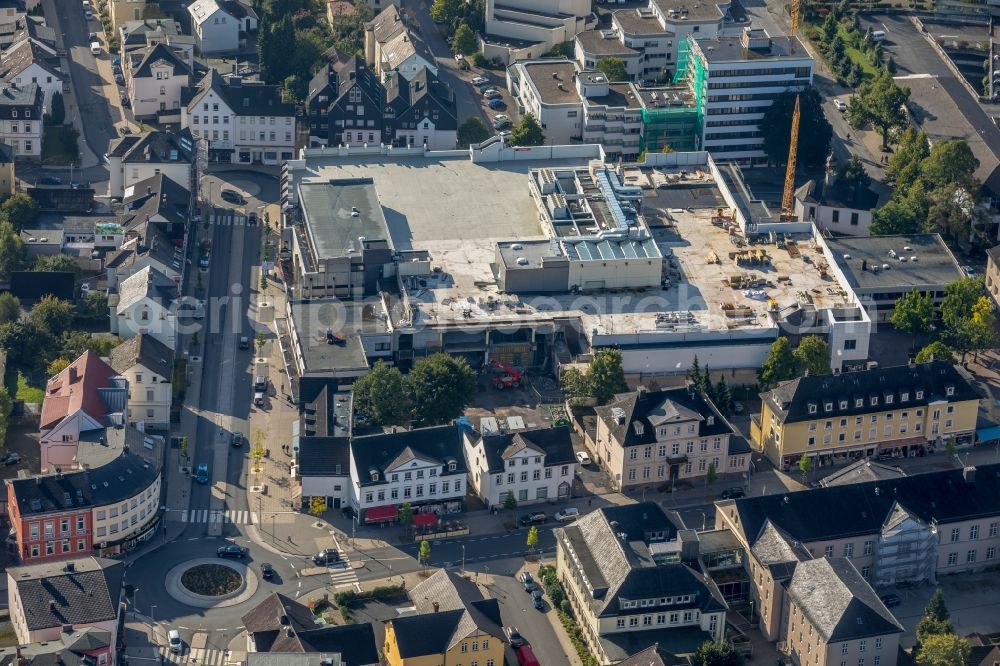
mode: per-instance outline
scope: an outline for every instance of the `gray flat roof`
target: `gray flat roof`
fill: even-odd
[[[574,77],[576,73],[576,65],[568,61],[557,60],[549,62],[536,62],[524,65],[524,70],[541,97],[541,101],[548,104],[566,104],[580,102],[580,96],[575,86]]]
[[[543,233],[539,223],[537,207],[528,190],[528,172],[537,167],[585,166],[587,159],[506,161],[494,163],[474,163],[466,156],[447,158],[414,156],[388,157],[376,155],[341,158],[332,155],[328,158],[310,156],[309,167],[324,182],[332,178],[369,178],[373,180],[394,248],[398,251],[414,249],[440,250],[440,241],[460,242],[488,239],[517,240],[542,237]],[[308,182],[313,179],[308,175],[303,178]]]
[[[501,242],[497,244],[503,263],[508,270],[513,270],[535,268],[541,268],[544,258],[564,257],[557,241],[543,240],[527,241],[518,243],[510,242]],[[520,265],[516,262],[521,258],[527,259],[528,263]]]
[[[298,335],[306,373],[337,371],[363,370],[368,367],[367,360],[359,335],[386,332],[385,322],[373,316],[372,304],[350,302],[337,299],[315,299],[306,301],[298,301],[291,304],[292,323]],[[327,339],[327,330],[334,332],[336,338],[332,345]]]
[[[375,239],[389,239],[388,229],[372,178],[356,178],[352,179],[330,179],[325,182],[302,183],[300,190],[309,238],[318,259],[344,256],[349,248],[359,249],[358,238]]]
[[[580,44],[583,50],[587,53],[598,55],[619,55],[629,57],[638,55],[638,51],[626,46],[615,38],[605,38],[600,30],[590,30],[577,34],[576,39]]]
[[[938,234],[829,238],[825,240],[836,262],[852,287],[863,290],[903,288],[939,287],[965,276],[951,252]],[[881,269],[876,273],[872,271],[872,266],[890,265],[888,270]],[[864,261],[867,270],[861,269]],[[907,261],[899,260],[904,255]],[[909,259],[916,256],[916,262]],[[897,257],[890,255],[891,250]]]
[[[659,9],[666,15],[671,9],[681,13],[690,21],[718,20],[724,16],[725,12],[719,5],[712,1],[696,0],[653,0]],[[723,2],[727,9],[730,2]]]
[[[726,37],[717,39],[697,40],[705,57],[710,64],[737,61],[749,61],[765,59],[786,59],[811,60],[809,53],[798,38],[793,36],[773,36],[771,40],[771,48],[767,50],[744,49],[740,37]]]
[[[657,18],[650,14],[643,14],[640,9],[625,9],[612,12],[614,20],[618,23],[622,30],[630,34],[643,35],[659,35],[667,32],[662,26]]]

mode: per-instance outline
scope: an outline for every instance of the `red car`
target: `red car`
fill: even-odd
[[[516,649],[516,652],[519,666],[540,666],[540,665],[529,644],[526,644]]]

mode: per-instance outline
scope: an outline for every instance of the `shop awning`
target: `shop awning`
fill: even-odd
[[[890,449],[907,447],[913,445],[926,444],[927,440],[925,437],[919,436],[878,443],[881,450],[890,450]]]
[[[991,426],[977,429],[976,434],[977,441],[981,443],[994,441],[1000,439],[1000,426]]]
[[[383,522],[396,520],[398,516],[398,511],[396,506],[384,506],[380,507],[376,507],[366,510],[365,515],[365,523],[376,522]]]
[[[434,513],[425,513],[421,514],[417,514],[413,515],[412,520],[413,525],[418,527],[437,524],[439,521],[439,517]]]

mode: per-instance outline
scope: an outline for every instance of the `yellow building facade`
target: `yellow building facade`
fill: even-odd
[[[394,624],[403,618],[386,622],[384,657],[388,666],[504,666],[504,643],[501,637],[491,635],[480,630],[475,631],[457,642],[445,651],[423,654],[416,654],[407,649],[406,640],[400,643]],[[424,643],[429,649],[434,646],[435,641],[429,640]]]

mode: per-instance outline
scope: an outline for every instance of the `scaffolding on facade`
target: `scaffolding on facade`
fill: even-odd
[[[656,95],[652,95],[652,100],[643,105],[642,114],[643,129],[640,150],[655,152],[667,146],[676,151],[694,151],[699,149],[703,118],[704,66],[700,59],[692,56],[690,38],[684,37],[679,44],[677,67],[672,84],[685,86],[693,102],[680,105],[673,105],[666,102],[667,96],[661,94],[660,99],[664,100],[663,104],[656,104]]]

